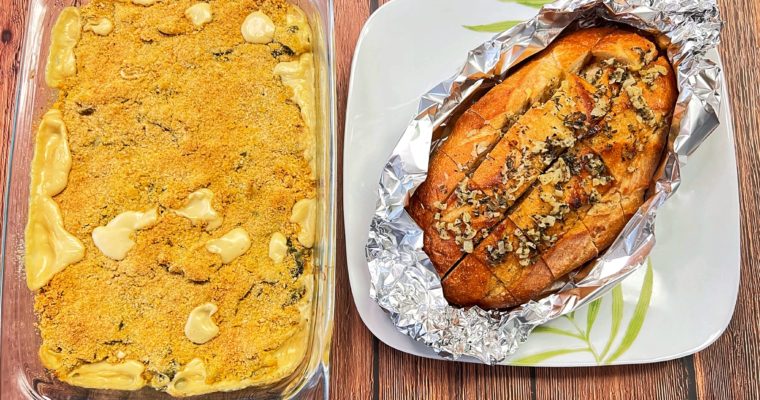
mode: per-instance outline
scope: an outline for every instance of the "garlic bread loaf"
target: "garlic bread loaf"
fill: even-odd
[[[446,298],[453,304],[498,309],[519,305],[544,293],[554,282],[588,262],[608,247],[642,203],[664,148],[677,93],[675,77],[670,64],[651,41],[635,32],[612,28],[588,28],[562,36],[490,90],[458,118],[448,138],[431,156],[427,180],[416,191],[406,209],[424,231],[424,249],[441,277]]]

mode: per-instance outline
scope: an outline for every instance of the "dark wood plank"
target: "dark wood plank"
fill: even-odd
[[[373,350],[376,340],[362,322],[354,304],[350,288],[345,251],[345,234],[343,220],[342,162],[343,146],[343,134],[345,123],[345,112],[351,63],[356,42],[363,23],[369,15],[369,4],[367,0],[335,0],[336,67],[338,122],[337,130],[338,140],[338,162],[339,166],[338,187],[338,209],[336,291],[336,301],[334,335],[332,348],[331,397],[338,399],[366,399],[372,397],[373,389]]]
[[[379,399],[388,399],[518,399],[531,397],[530,368],[502,367],[491,367],[483,365],[449,362],[417,357],[397,351],[381,343],[379,347]]]
[[[690,399],[695,395],[695,388],[690,374],[691,358],[687,358],[663,363],[607,367],[577,368],[536,368],[536,399],[652,399]]]
[[[741,284],[734,317],[726,333],[714,344],[694,357],[699,397],[706,399],[751,399],[760,397],[760,325],[757,320],[760,313],[760,235],[760,168],[760,73],[760,4],[754,0],[719,0],[725,23],[720,51],[723,59],[730,100],[732,104],[739,177],[741,217],[742,263]]]
[[[4,194],[5,185],[7,176],[7,164],[11,131],[13,123],[13,111],[19,66],[21,44],[23,40],[23,33],[25,24],[26,8],[26,2],[7,0],[0,0],[0,135],[0,184],[0,194]],[[0,215],[2,215],[4,205],[0,202]]]

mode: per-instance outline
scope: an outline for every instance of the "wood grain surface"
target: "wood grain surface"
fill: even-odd
[[[508,399],[753,399],[760,398],[760,247],[760,4],[755,0],[719,0],[725,24],[720,51],[724,60],[729,97],[733,110],[740,185],[742,255],[742,280],[735,315],[726,333],[714,344],[696,355],[658,364],[589,368],[535,368],[495,367],[438,361],[414,357],[392,349],[377,340],[362,323],[352,300],[347,274],[341,204],[339,210],[337,281],[334,340],[332,348],[331,399],[449,399]],[[19,57],[28,2],[19,0],[0,0],[0,163],[0,182],[5,182],[8,151],[12,127]],[[383,0],[335,0],[337,81],[339,148],[341,152],[348,78],[355,43],[364,21],[382,4]]]

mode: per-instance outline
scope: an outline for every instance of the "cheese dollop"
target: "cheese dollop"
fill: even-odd
[[[135,244],[131,237],[136,231],[148,228],[152,226],[156,223],[158,218],[157,209],[154,208],[145,212],[133,211],[127,211],[118,215],[106,225],[97,227],[93,230],[92,234],[93,240],[96,246],[105,256],[114,260],[123,260],[126,256],[128,252]]]
[[[69,173],[71,168],[71,157],[67,137],[67,130],[59,110],[53,108],[44,115],[37,133],[34,156],[31,167],[30,198],[28,221],[25,233],[25,265],[28,287],[32,290],[39,289],[49,282],[52,277],[69,265],[79,261],[84,257],[85,251],[84,245],[74,236],[66,231],[60,209],[52,197],[58,194],[67,186]]]
[[[298,241],[305,247],[312,248],[315,240],[316,226],[316,199],[301,199],[293,207],[290,221],[299,225],[299,231],[297,237]]]
[[[199,27],[207,23],[211,22],[213,17],[212,10],[210,4],[200,2],[202,3],[197,3],[189,7],[185,10],[185,15],[195,26]]]
[[[219,254],[223,263],[227,264],[243,254],[251,247],[251,241],[249,235],[243,228],[235,228],[223,236],[217,239],[209,240],[206,244],[206,249],[212,253]]]
[[[100,18],[100,19],[86,23],[83,28],[84,31],[91,31],[98,35],[105,36],[109,34],[113,31],[114,27],[113,23],[109,19],[105,18]]]
[[[209,341],[219,334],[219,328],[214,322],[211,317],[218,309],[216,305],[211,303],[206,303],[194,308],[190,313],[184,328],[185,336],[194,343],[199,344],[203,344]]]
[[[210,232],[216,229],[222,225],[223,219],[213,207],[212,202],[214,195],[210,189],[204,188],[191,193],[188,197],[185,207],[173,211],[179,215],[185,217],[191,220],[193,224],[206,223],[205,229]]]
[[[271,237],[269,245],[269,256],[273,262],[277,264],[282,263],[285,257],[287,250],[287,240],[285,236],[279,232],[275,232]]]
[[[275,26],[272,20],[265,14],[260,11],[256,11],[248,15],[245,19],[241,27],[241,33],[246,42],[258,44],[263,44],[270,43],[273,39],[275,31]]]
[[[60,87],[65,78],[76,74],[76,58],[74,52],[74,48],[80,39],[81,33],[81,20],[79,10],[75,7],[66,7],[61,12],[51,32],[51,42],[46,66],[45,75],[46,82],[48,86],[56,88]]]
[[[113,389],[122,390],[137,390],[143,387],[146,383],[142,375],[145,368],[142,362],[134,360],[128,360],[121,363],[109,363],[105,361],[91,364],[85,364],[70,372],[63,380],[72,385],[91,388]]]

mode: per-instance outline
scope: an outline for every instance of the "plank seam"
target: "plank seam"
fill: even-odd
[[[372,373],[372,394],[373,399],[378,400],[379,398],[379,341],[373,334],[372,339],[372,350],[373,354]]]
[[[681,361],[683,366],[686,371],[686,380],[688,399],[693,400],[697,400],[697,395],[696,376],[694,364],[694,355],[690,355],[682,358]]]

